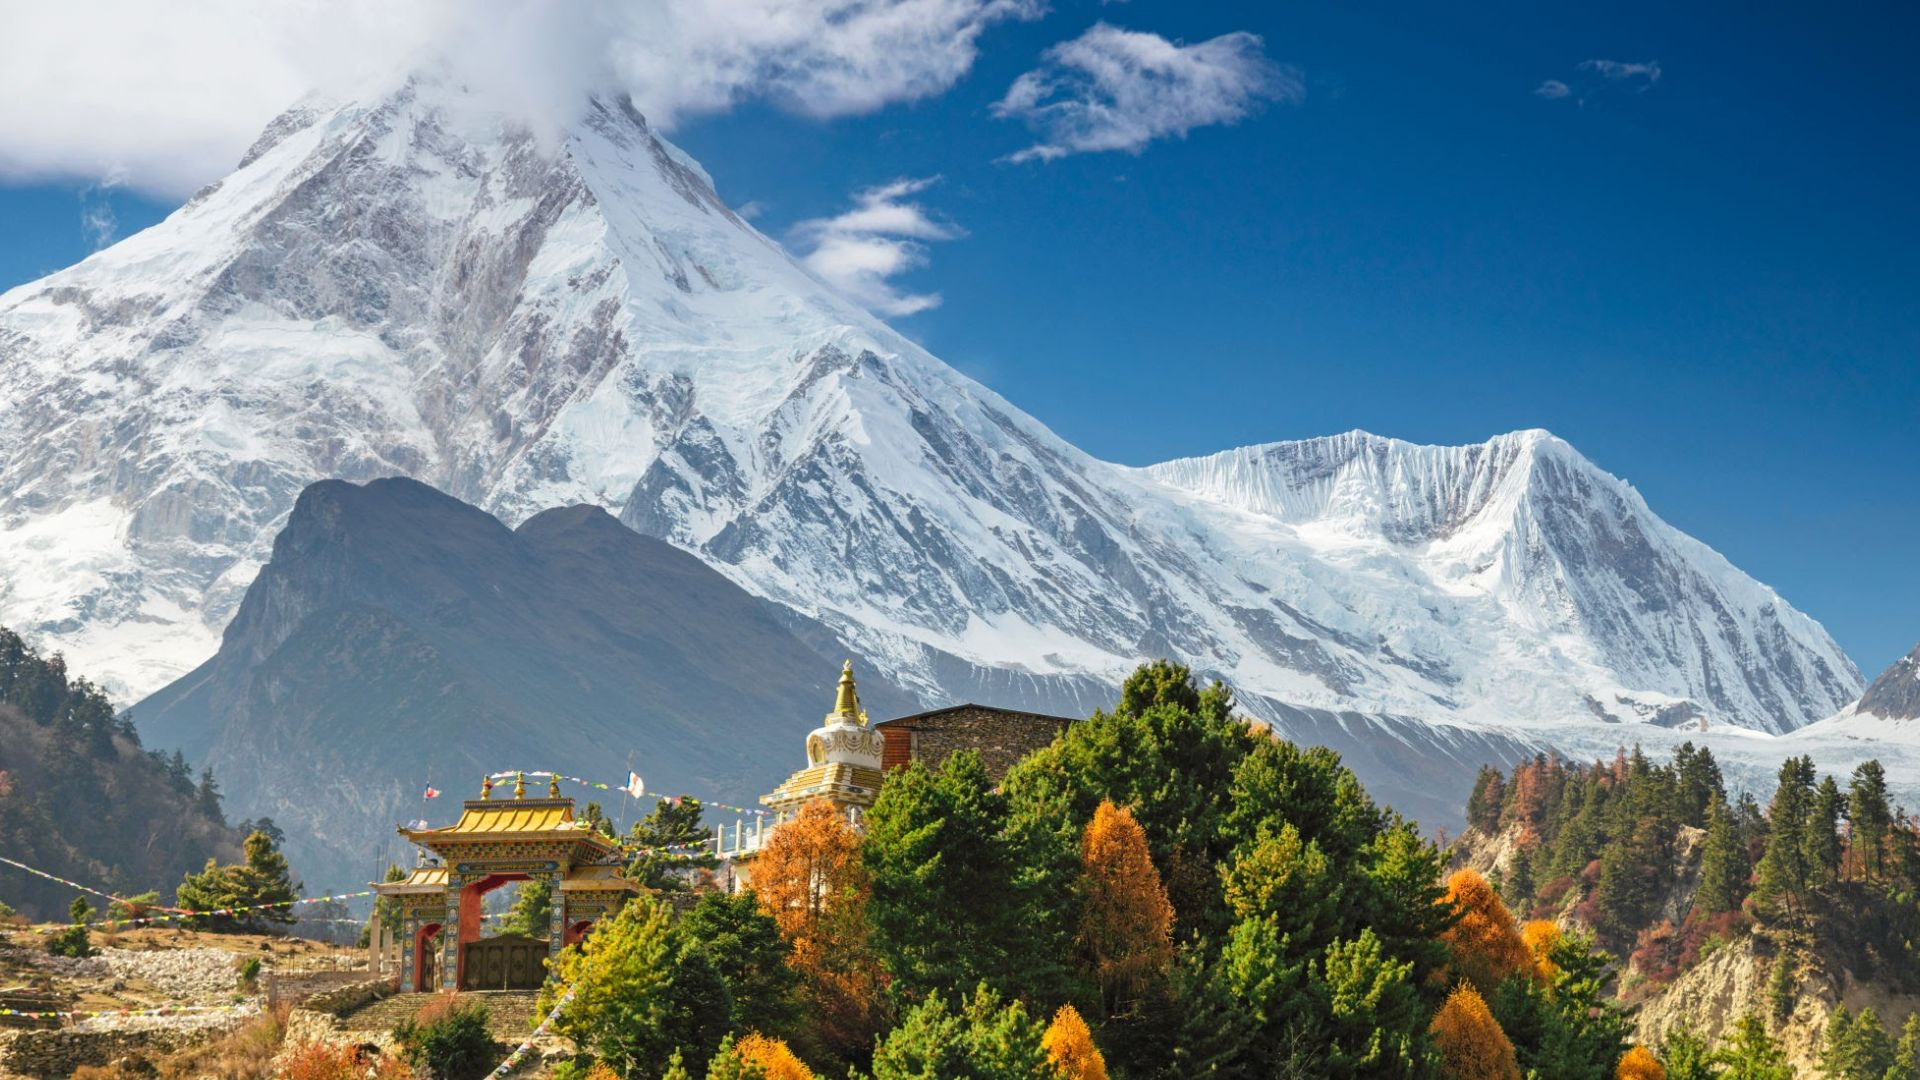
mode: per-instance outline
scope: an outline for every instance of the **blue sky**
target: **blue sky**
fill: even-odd
[[[1272,4],[1060,3],[1043,17],[988,26],[968,71],[943,92],[857,115],[815,120],[750,99],[729,111],[682,118],[673,137],[707,166],[730,202],[757,204],[759,227],[802,248],[806,223],[846,211],[854,192],[902,178],[940,178],[909,197],[948,238],[924,237],[925,264],[891,283],[942,302],[894,323],[1098,456],[1130,463],[1357,428],[1422,442],[1464,442],[1523,427],[1546,427],[1639,488],[1656,511],[1820,619],[1870,676],[1920,639],[1916,408],[1920,406],[1920,206],[1920,80],[1908,58],[1916,16],[1892,6],[1834,5],[1792,14],[1749,6],[1306,3]],[[1008,163],[1037,134],[993,108],[1048,49],[1101,22],[1190,44],[1248,31],[1299,86],[1235,124],[1206,124],[1140,148]],[[79,259],[93,246],[82,211],[110,206],[122,235],[162,216],[174,200],[20,178],[0,188],[0,288]],[[1582,63],[1658,64],[1630,72]]]

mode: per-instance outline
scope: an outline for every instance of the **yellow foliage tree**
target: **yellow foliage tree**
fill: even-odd
[[[1081,940],[1091,958],[1102,989],[1102,1006],[1111,1016],[1164,970],[1172,958],[1172,926],[1174,913],[1165,888],[1151,858],[1144,832],[1129,810],[1103,800],[1083,834],[1081,882],[1082,909]]]
[[[1550,984],[1560,970],[1551,958],[1552,950],[1559,944],[1562,935],[1559,927],[1550,920],[1537,919],[1528,922],[1521,928],[1521,937],[1531,957],[1533,973],[1541,983]]]
[[[1049,1061],[1062,1080],[1107,1080],[1108,1076],[1103,1056],[1093,1041],[1090,1030],[1073,1005],[1064,1005],[1058,1010],[1043,1037],[1043,1045]]]
[[[755,1032],[746,1035],[733,1045],[730,1052],[744,1068],[742,1073],[759,1076],[764,1080],[815,1080],[815,1075],[793,1052],[783,1040],[768,1037]]]
[[[777,827],[752,865],[751,883],[761,909],[771,916],[792,948],[788,963],[799,973],[822,1038],[838,1049],[849,1051],[870,1046],[877,1031],[879,968],[868,943],[865,909],[870,888],[859,858],[859,838],[847,821],[827,800],[816,800],[805,805],[794,818]]]
[[[1666,1080],[1666,1070],[1656,1057],[1644,1047],[1636,1045],[1628,1050],[1619,1061],[1616,1075],[1618,1080]]]
[[[1462,869],[1448,879],[1446,894],[1439,903],[1453,906],[1460,920],[1443,935],[1454,955],[1453,974],[1467,979],[1483,994],[1489,994],[1506,976],[1531,965],[1532,954],[1518,932],[1513,915],[1484,877],[1471,869]]]
[[[1483,998],[1470,984],[1463,982],[1456,986],[1435,1016],[1430,1029],[1441,1056],[1442,1074],[1450,1080],[1519,1080],[1520,1076],[1513,1045],[1487,1007]]]

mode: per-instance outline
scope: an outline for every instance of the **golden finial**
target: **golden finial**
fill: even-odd
[[[489,775],[483,775],[483,780],[481,796],[481,800],[490,800],[493,783],[493,778]]]
[[[834,716],[858,723],[864,723],[864,716],[860,709],[856,689],[851,660],[846,659],[839,681]]]
[[[516,800],[523,799],[525,794],[524,772],[517,771],[515,775],[515,782],[513,794]]]
[[[557,775],[550,778],[548,796],[551,800],[560,798],[560,792]]]

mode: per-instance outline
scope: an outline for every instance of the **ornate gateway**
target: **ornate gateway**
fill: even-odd
[[[493,800],[491,779],[483,781],[482,798],[465,802],[458,822],[438,829],[398,830],[432,857],[432,864],[418,867],[402,881],[373,883],[374,891],[398,902],[401,918],[401,983],[410,989],[535,989],[544,981],[547,961],[589,932],[596,922],[615,911],[642,886],[625,878],[618,843],[574,818],[574,800],[560,796],[556,779],[550,784],[547,799],[526,799],[524,777],[516,777],[513,800]],[[483,895],[512,881],[544,880],[552,886],[552,915],[545,937],[481,937]]]

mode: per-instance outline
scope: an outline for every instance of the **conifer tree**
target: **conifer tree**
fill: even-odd
[[[1660,1042],[1659,1056],[1666,1070],[1667,1080],[1713,1080],[1723,1074],[1706,1040],[1689,1027],[1667,1031]]]
[[[631,899],[613,918],[603,922],[590,937],[561,951],[552,979],[541,992],[538,1007],[543,1015],[553,1010],[561,986],[572,989],[573,1000],[554,1022],[554,1031],[627,1076],[666,1060],[670,1048],[658,1046],[657,1037],[669,1019],[669,993],[672,975],[672,946],[666,909],[648,896]]]
[[[1414,1080],[1431,1075],[1436,1062],[1434,1049],[1423,1035],[1420,1022],[1426,1006],[1411,979],[1412,962],[1397,962],[1384,954],[1380,940],[1369,930],[1363,930],[1357,940],[1333,942],[1309,974],[1324,1054],[1320,1074],[1330,1080],[1362,1080],[1366,1078]]]
[[[1920,1080],[1920,1011],[1910,1013],[1903,1026],[1895,1048],[1893,1065],[1889,1068],[1885,1080]]]
[[[1819,1061],[1821,1072],[1829,1080],[1885,1080],[1889,1071],[1895,1068],[1896,1047],[1882,1026],[1875,1011],[1869,1008],[1853,1015],[1844,1005],[1836,1008],[1829,1018]]]
[[[1839,826],[1846,805],[1835,779],[1829,775],[1822,778],[1815,792],[1806,830],[1807,861],[1814,874],[1816,885],[1834,880],[1839,874],[1842,851]]]
[[[1448,880],[1444,902],[1458,913],[1458,920],[1443,936],[1452,949],[1455,973],[1489,994],[1506,976],[1529,965],[1530,955],[1520,936],[1512,914],[1485,879],[1475,871],[1464,869],[1454,873]]]
[[[891,976],[893,993],[909,1003],[933,994],[949,996],[965,992],[984,980],[1004,992],[1027,990],[1014,979],[1018,970],[1047,958],[1026,943],[1031,924],[1020,902],[1019,864],[1005,834],[1008,815],[1006,799],[994,787],[977,752],[967,750],[950,755],[936,772],[917,761],[893,773],[867,816],[860,858],[872,888],[868,911],[875,948]]]
[[[1617,1080],[1668,1080],[1666,1070],[1654,1054],[1644,1047],[1636,1045],[1628,1050],[1620,1059],[1616,1071]]]
[[[1090,1030],[1078,1012],[1069,1004],[1059,1008],[1043,1035],[1042,1044],[1049,1061],[1060,1080],[1109,1080],[1104,1057],[1094,1042]]]
[[[940,996],[931,997],[912,1009],[876,1048],[873,1063],[873,1080],[1060,1080],[1044,1046],[1045,1026],[1027,1014],[1020,1002],[1007,1003],[983,985],[954,1012]]]
[[[1708,915],[1737,909],[1744,898],[1750,873],[1745,848],[1736,832],[1732,818],[1723,799],[1716,795],[1711,799],[1706,812],[1706,836],[1703,848],[1699,882],[1694,901],[1695,910]]]
[[[1766,848],[1758,866],[1754,898],[1759,912],[1767,917],[1796,920],[1804,914],[1816,873],[1808,855],[1816,847],[1807,839],[1813,817],[1814,787],[1814,767],[1809,757],[1789,758],[1780,768],[1778,784],[1768,816]]]
[[[691,869],[711,869],[719,864],[710,851],[671,851],[667,849],[689,849],[712,838],[703,822],[703,805],[697,798],[662,799],[639,821],[630,826],[627,846],[638,850],[632,857],[628,873],[654,890],[683,891],[688,887],[684,874]]]
[[[1793,1071],[1778,1043],[1769,1035],[1764,1020],[1750,1012],[1741,1016],[1735,1023],[1732,1036],[1712,1057],[1721,1068],[1720,1076],[1726,1080],[1794,1080]]]
[[[1468,802],[1466,810],[1468,825],[1491,835],[1498,830],[1506,794],[1505,775],[1497,768],[1484,764],[1478,771]]]
[[[518,884],[514,903],[498,926],[497,932],[501,934],[543,938],[549,934],[552,911],[552,883],[545,879],[528,879]]]
[[[1432,1021],[1431,1032],[1440,1057],[1442,1074],[1449,1080],[1519,1080],[1520,1076],[1513,1045],[1487,1007],[1483,998],[1470,984],[1462,982],[1454,989]]]
[[[793,819],[778,826],[753,864],[753,888],[761,909],[773,919],[792,950],[789,962],[801,978],[802,994],[821,1042],[834,1053],[857,1054],[870,1046],[878,1021],[880,969],[870,945],[866,909],[871,889],[860,858],[860,840],[844,817],[826,800],[816,800],[805,805]]]
[[[1082,909],[1080,941],[1089,956],[1101,993],[1102,1016],[1112,1016],[1133,1006],[1149,984],[1159,979],[1172,959],[1173,908],[1150,856],[1144,833],[1129,811],[1102,800],[1085,831],[1082,844],[1082,871],[1078,890]]]
[[[1892,824],[1892,812],[1884,767],[1876,760],[1869,760],[1856,767],[1849,783],[1848,814],[1851,844],[1855,863],[1867,881],[1879,880],[1885,873],[1885,856],[1887,836]]]
[[[297,920],[291,908],[299,887],[291,881],[288,861],[265,832],[253,831],[243,844],[244,862],[219,867],[211,858],[202,873],[186,875],[176,893],[178,906],[194,911],[221,912],[232,909],[232,913],[206,914],[190,921],[217,931],[256,930],[270,923],[289,924]]]
[[[1533,858],[1528,847],[1522,846],[1515,849],[1510,861],[1503,896],[1510,900],[1510,906],[1523,910],[1530,906],[1536,887],[1533,870]]]
[[[732,1005],[732,1028],[775,1036],[791,1035],[799,1022],[798,975],[787,961],[791,951],[774,920],[762,910],[752,889],[732,894],[719,890],[702,893],[698,902],[674,924],[674,933],[684,941],[705,944],[727,986]]]
[[[723,1040],[711,1060],[706,1075],[709,1080],[815,1080],[815,1075],[784,1041],[751,1032],[735,1040],[730,1036]]]

